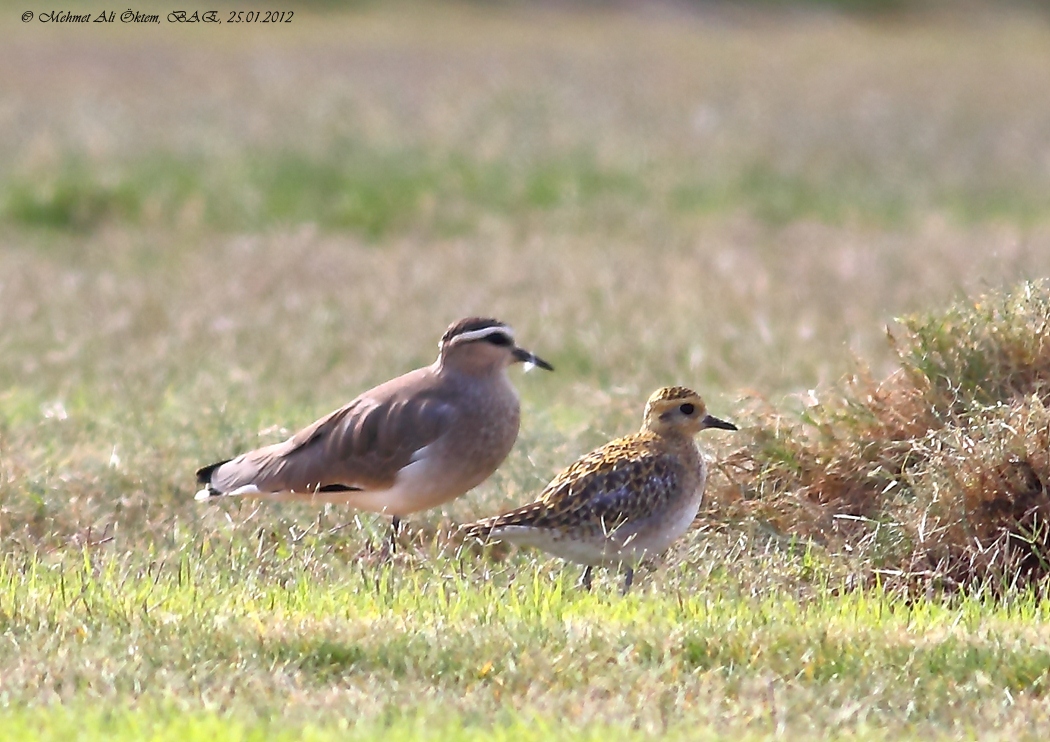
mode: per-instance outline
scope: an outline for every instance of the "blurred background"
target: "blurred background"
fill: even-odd
[[[307,3],[285,23],[228,22],[238,7],[219,5],[217,24],[170,23],[167,7],[144,5],[159,24],[22,22],[25,6],[0,3],[0,490],[7,538],[35,539],[109,528],[135,511],[164,534],[180,513],[201,518],[190,502],[195,467],[283,436],[382,380],[432,360],[446,324],[468,314],[494,315],[514,325],[521,343],[555,363],[557,374],[516,377],[525,405],[521,443],[500,475],[450,511],[459,518],[522,499],[579,452],[636,426],[647,393],[668,382],[694,385],[729,419],[746,393],[788,402],[837,379],[861,361],[881,377],[895,366],[885,332],[897,316],[1050,272],[1050,27],[1046,3],[897,0],[611,3],[562,1],[536,3]],[[104,7],[72,2],[60,10],[98,14]]]
[[[1034,738],[1048,724],[1045,592],[1018,592],[1001,607],[993,574],[969,598],[897,590],[943,552],[989,560],[987,545],[975,537],[1047,495],[1046,288],[978,298],[1050,274],[1050,13],[1046,1],[754,0],[753,2],[318,2],[214,5],[220,23],[169,23],[170,6],[133,3],[159,23],[121,23],[127,5],[68,0],[51,7],[0,0],[0,739]],[[287,436],[361,391],[433,359],[450,321],[472,314],[498,317],[557,369],[553,374],[510,372],[522,396],[522,427],[514,452],[490,480],[445,508],[413,515],[392,564],[377,546],[390,520],[345,508],[192,501],[198,467]],[[441,528],[532,500],[550,477],[591,447],[637,428],[646,397],[662,384],[684,384],[704,393],[711,412],[746,429],[704,433],[713,473],[699,524],[619,599],[615,573],[582,595],[577,568],[532,551],[449,549]],[[930,373],[879,385],[899,365],[886,330],[901,336],[897,317],[933,312],[916,355]],[[958,402],[982,378],[1023,399],[986,394],[965,413]],[[40,22],[41,14],[115,12],[115,23]],[[263,23],[251,12],[291,12],[290,22]]]

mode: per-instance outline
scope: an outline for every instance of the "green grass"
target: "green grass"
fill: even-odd
[[[1023,15],[938,22],[927,17],[749,16],[755,10],[649,13],[571,7],[371,5],[303,12],[290,29],[159,29],[157,36],[21,24],[15,11],[0,20],[0,46],[16,70],[0,86],[0,391],[0,738],[493,739],[1046,738],[1049,727],[1046,579],[1014,579],[993,548],[967,570],[938,570],[982,538],[1039,539],[999,495],[1046,495],[1046,287],[1035,279],[1050,275],[1046,163],[1047,27]],[[463,499],[412,518],[397,557],[385,564],[377,553],[389,522],[345,509],[238,503],[206,508],[192,501],[197,466],[285,436],[372,385],[430,361],[446,324],[469,313],[499,316],[558,371],[512,376],[524,404],[520,439],[499,472]],[[618,596],[619,576],[601,573],[591,595],[576,590],[579,569],[529,551],[463,549],[448,533],[452,525],[525,502],[577,455],[637,427],[647,394],[663,384],[689,384],[703,393],[712,412],[745,428],[701,437],[713,464],[707,504],[694,530],[639,574],[630,596]],[[962,550],[915,550],[921,533]]]
[[[352,143],[335,143],[323,156],[289,151],[281,153],[255,153],[216,165],[205,160],[185,161],[168,154],[151,153],[138,160],[114,165],[114,172],[104,175],[74,156],[64,157],[47,172],[34,172],[13,177],[1,184],[3,217],[14,226],[84,232],[113,222],[172,226],[172,220],[200,209],[192,218],[202,226],[230,230],[309,222],[331,230],[350,230],[371,240],[418,229],[452,235],[476,229],[479,213],[524,215],[553,209],[590,208],[603,200],[637,198],[646,187],[640,175],[600,166],[591,153],[571,153],[556,159],[521,162],[478,162],[463,152],[438,156],[414,149],[383,151]]]
[[[247,742],[282,740],[360,740],[382,738],[388,740],[544,740],[557,731],[564,733],[564,727],[555,727],[542,719],[514,719],[495,729],[463,724],[444,715],[441,723],[434,723],[424,712],[440,713],[440,709],[419,709],[419,715],[386,723],[364,723],[345,720],[306,722],[300,725],[288,725],[276,720],[251,724],[217,714],[189,713],[177,708],[160,708],[100,712],[96,708],[47,714],[31,711],[23,711],[0,715],[4,725],[0,739],[81,740],[87,739],[181,741],[211,740],[217,738]],[[575,738],[583,740],[646,740],[645,732],[595,726],[576,730]]]
[[[769,226],[780,226],[807,218],[834,225],[857,223],[885,228],[914,224],[924,213],[941,212],[963,225],[1002,221],[1034,225],[1050,222],[1050,210],[1040,192],[1022,184],[931,184],[928,195],[914,194],[915,180],[888,180],[885,173],[791,172],[765,160],[730,173],[679,172],[668,187],[654,188],[654,173],[620,164],[600,164],[593,153],[580,151],[543,159],[480,161],[467,152],[434,153],[414,148],[385,151],[359,143],[334,143],[323,156],[298,152],[254,153],[213,163],[204,159],[182,160],[168,153],[147,153],[137,160],[109,165],[106,175],[72,154],[44,171],[10,175],[0,186],[0,215],[10,226],[83,232],[116,223],[171,227],[183,219],[206,229],[234,230],[313,223],[329,231],[349,231],[371,240],[419,231],[451,236],[476,232],[485,214],[522,221],[550,212],[586,215],[599,209],[623,215],[641,203],[680,216],[709,215],[740,211]]]
[[[134,558],[86,557],[78,563],[6,560],[0,597],[6,699],[17,709],[13,722],[27,724],[53,707],[61,729],[60,699],[91,699],[114,709],[110,718],[89,714],[92,723],[126,737],[142,723],[164,729],[213,725],[238,731],[306,729],[324,738],[363,725],[363,737],[387,728],[416,737],[423,727],[420,717],[441,709],[448,729],[512,731],[532,725],[530,705],[542,703],[548,729],[554,717],[582,731],[586,721],[603,721],[612,733],[631,718],[636,730],[683,736],[696,729],[766,733],[783,723],[789,733],[808,733],[862,703],[863,716],[828,730],[962,730],[1042,697],[1050,678],[1050,660],[1044,637],[1050,605],[1026,592],[1000,602],[978,597],[911,604],[877,591],[842,591],[832,586],[755,593],[730,570],[700,563],[652,575],[650,586],[622,600],[610,583],[587,595],[574,590],[570,579],[534,565],[482,577],[462,561],[432,552],[383,568],[342,567],[294,555],[202,550],[173,563],[134,567]],[[829,699],[810,718],[792,717],[788,710],[814,696]],[[791,573],[784,559],[751,553],[780,579]],[[315,703],[328,696],[343,699],[320,720],[312,716]],[[204,707],[194,715],[175,714],[199,694]],[[265,712],[280,697],[285,705],[282,721]],[[159,717],[142,718],[133,708],[159,708]],[[757,700],[756,718],[737,715]]]

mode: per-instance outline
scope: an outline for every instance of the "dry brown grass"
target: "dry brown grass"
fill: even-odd
[[[1050,289],[1041,282],[959,304],[946,311],[905,317],[898,337],[891,336],[901,367],[881,381],[862,369],[840,383],[813,393],[800,410],[784,413],[759,404],[752,414],[751,445],[729,457],[725,469],[729,474],[727,513],[746,513],[770,523],[782,534],[813,538],[862,566],[862,572],[905,587],[984,586],[999,589],[1042,581],[1050,567],[1050,532],[1045,521],[1050,511],[1050,412]]]

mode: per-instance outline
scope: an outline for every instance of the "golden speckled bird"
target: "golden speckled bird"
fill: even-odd
[[[520,361],[551,370],[549,363],[516,345],[512,328],[495,319],[471,317],[452,324],[440,339],[438,359],[429,366],[412,371],[365,392],[345,406],[325,416],[283,441],[199,469],[196,476],[203,487],[196,495],[197,500],[239,497],[319,503],[344,503],[365,510],[393,515],[395,534],[400,516],[441,505],[480,484],[501,464],[513,446],[519,431],[519,398],[507,374],[507,367]]]
[[[678,386],[661,388],[649,396],[640,432],[610,442],[576,461],[549,483],[536,502],[462,527],[466,537],[489,538],[539,548],[569,561],[586,565],[582,580],[585,590],[590,588],[593,566],[624,565],[625,571],[624,593],[631,587],[634,566],[647,555],[659,554],[688,530],[699,509],[706,479],[706,464],[692,436],[706,428],[737,429],[735,425],[708,414],[703,399],[690,389]]]

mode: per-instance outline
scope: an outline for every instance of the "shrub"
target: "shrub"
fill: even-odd
[[[723,517],[756,520],[785,536],[802,537],[822,544],[832,552],[857,559],[866,578],[898,583],[907,588],[1005,587],[1038,581],[1050,572],[1049,499],[1050,471],[1050,285],[1039,281],[939,312],[900,319],[901,333],[890,337],[901,367],[882,381],[863,368],[795,413],[780,411],[757,399],[750,412],[748,445],[729,456],[724,467],[732,484],[712,493]]]

